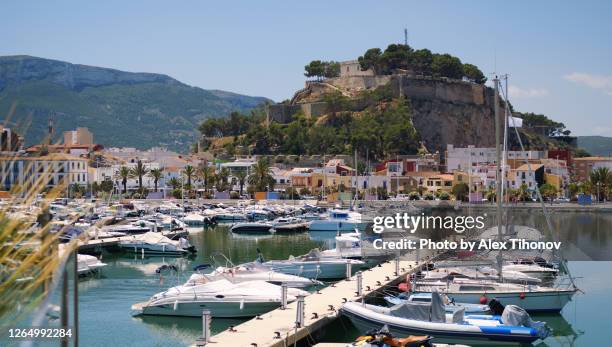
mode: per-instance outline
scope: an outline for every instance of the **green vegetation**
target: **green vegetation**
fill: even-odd
[[[367,50],[364,54],[358,58],[359,63],[362,70],[372,69],[377,74],[391,74],[397,70],[409,70],[419,74],[438,77],[445,77],[453,79],[460,79],[465,78],[479,84],[484,84],[487,80],[483,73],[475,65],[462,63],[460,59],[449,54],[441,54],[433,53],[427,49],[423,49],[415,50],[408,45],[396,44],[391,44],[383,51],[379,48],[372,48]]]
[[[316,154],[351,154],[356,150],[363,156],[368,155],[373,159],[382,159],[391,154],[417,154],[419,147],[419,136],[413,124],[408,99],[393,99],[389,87],[385,86],[374,90],[364,91],[358,96],[350,99],[338,93],[326,94],[323,99],[328,105],[328,114],[320,119],[312,119],[299,114],[295,115],[293,121],[287,124],[272,123],[268,126],[258,117],[247,116],[236,113],[225,119],[211,119],[204,121],[200,127],[203,136],[234,136],[233,142],[225,148],[237,151],[237,147],[246,148],[253,154],[291,154],[295,155]]]
[[[317,79],[338,77],[340,74],[340,63],[333,61],[326,61],[314,60],[305,66],[305,71],[304,75],[307,77],[316,77]]]
[[[465,201],[469,200],[468,199],[469,187],[466,183],[458,183],[453,186],[451,190],[451,191],[454,197],[455,195],[456,200]]]
[[[546,116],[542,114],[528,113],[524,113],[516,112],[512,115],[523,119],[523,127],[528,128],[537,133],[541,134],[545,136],[570,136],[571,131],[566,129],[565,125],[563,123],[554,121],[550,119]]]
[[[249,190],[250,188],[253,192],[272,191],[274,187],[275,182],[273,178],[269,161],[265,158],[260,158],[257,162],[252,168],[251,173],[248,177]]]
[[[12,119],[19,121],[14,125],[26,137],[27,145],[38,143],[46,136],[49,117],[54,120],[56,141],[63,131],[73,129],[78,126],[87,127],[95,134],[94,140],[106,146],[127,146],[141,148],[149,148],[153,146],[166,146],[171,149],[184,151],[197,133],[197,125],[206,118],[226,116],[233,111],[245,112],[268,100],[264,98],[246,96],[227,92],[191,87],[164,75],[125,72],[109,69],[69,64],[64,62],[25,56],[0,57],[0,114],[10,115],[11,107],[16,106]]]
[[[591,171],[589,179],[592,193],[596,194],[598,202],[609,196],[610,191],[612,188],[612,172],[606,167],[600,167]]]

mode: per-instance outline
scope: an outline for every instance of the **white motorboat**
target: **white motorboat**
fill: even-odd
[[[464,309],[460,309],[450,314],[446,314],[443,303],[437,293],[433,293],[431,303],[415,302],[404,302],[390,308],[354,302],[345,303],[341,309],[341,313],[350,319],[353,324],[361,331],[368,331],[386,325],[391,333],[399,336],[410,335],[427,335],[434,336],[436,341],[450,343],[483,344],[496,346],[510,344],[529,344],[541,339],[545,339],[550,332],[545,323],[532,321],[528,314],[518,306],[507,306],[501,316],[481,315],[465,315]]]
[[[178,256],[187,254],[191,252],[195,252],[195,248],[189,244],[188,240],[184,238],[180,238],[179,240],[172,240],[160,233],[147,232],[149,233],[131,236],[133,237],[128,240],[123,240],[118,243],[119,247],[128,251],[136,253],[141,253],[155,255],[176,255]]]
[[[335,209],[330,211],[327,218],[323,219],[311,220],[309,227],[309,231],[323,231],[346,232],[352,232],[356,229],[360,231],[364,231],[367,223],[362,222],[362,217],[360,213],[352,211]]]
[[[276,233],[298,232],[307,230],[309,223],[304,220],[300,218],[292,217],[281,217],[274,219],[271,223],[272,227]]]
[[[84,276],[96,272],[100,269],[108,265],[104,263],[97,258],[91,255],[77,254],[77,272],[79,276]]]
[[[234,283],[239,283],[249,281],[265,281],[273,284],[280,285],[284,283],[289,287],[296,288],[302,288],[323,283],[315,280],[289,274],[274,271],[258,262],[251,262],[231,267],[218,267],[210,273],[204,274],[198,273],[191,276],[187,283],[200,283],[203,281],[214,281],[224,279]]]
[[[348,265],[352,274],[359,270],[365,263],[360,260],[341,258],[330,258],[322,257],[319,249],[313,249],[308,254],[297,257],[291,257],[286,260],[275,260],[267,261],[262,264],[278,272],[300,276],[312,279],[337,279],[346,277]]]
[[[191,213],[186,215],[183,219],[184,223],[189,226],[201,226],[207,224],[207,218],[200,214],[196,213]]]
[[[246,317],[251,317],[262,314],[275,309],[281,305],[281,287],[264,281],[250,281],[238,283],[233,283],[224,279],[205,283],[187,283],[183,285],[170,288],[163,292],[158,293],[152,296],[149,301],[133,305],[132,310],[134,314],[201,317],[203,309],[210,310],[212,316],[229,318]],[[287,288],[287,302],[294,302],[298,296],[306,296],[310,293],[299,289]]]
[[[487,304],[489,300],[494,298],[503,305],[516,305],[521,307],[530,312],[560,312],[578,290],[572,284],[565,288],[555,287],[546,287],[534,285],[524,285],[509,283],[501,283],[490,281],[462,280],[456,279],[451,282],[418,282],[415,288],[415,292],[424,293],[439,291],[459,302],[477,304]]]

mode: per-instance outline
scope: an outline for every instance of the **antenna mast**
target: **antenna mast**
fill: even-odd
[[[404,45],[407,46],[408,46],[408,32],[407,28],[404,28]]]

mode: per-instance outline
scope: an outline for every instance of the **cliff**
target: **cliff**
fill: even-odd
[[[421,140],[430,152],[444,151],[449,143],[458,146],[474,145],[479,146],[493,146],[495,133],[494,129],[493,90],[483,85],[460,81],[405,75],[389,75],[387,76],[352,76],[329,79],[322,82],[307,82],[305,88],[297,92],[291,103],[272,105],[268,108],[268,115],[271,121],[286,123],[291,121],[293,114],[300,112],[309,117],[319,117],[329,113],[329,106],[324,102],[326,94],[341,93],[351,101],[345,109],[349,111],[358,112],[367,106],[368,101],[362,97],[363,92],[385,87],[389,88],[393,98],[406,97],[409,101],[412,120]]]

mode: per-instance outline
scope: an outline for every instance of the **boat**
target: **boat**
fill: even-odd
[[[195,247],[190,244],[187,239],[181,238],[178,240],[172,240],[160,233],[149,232],[147,233],[138,235],[134,235],[131,239],[119,241],[118,246],[121,248],[131,252],[153,255],[172,255],[179,256],[188,254],[196,251]]]
[[[191,226],[201,226],[207,224],[208,220],[208,219],[200,214],[196,213],[190,213],[183,217],[183,221],[186,225]]]
[[[297,232],[304,231],[308,229],[309,223],[300,218],[292,217],[280,217],[275,219],[271,222],[272,228],[277,233],[282,233]]]
[[[296,257],[291,256],[286,260],[271,260],[262,263],[275,271],[304,277],[312,279],[337,279],[346,277],[347,273],[347,267],[351,266],[351,275],[357,271],[366,263],[360,260],[341,258],[328,258],[322,257],[319,249],[313,249],[307,254]]]
[[[446,295],[441,295],[443,300],[445,312],[448,313],[452,313],[462,308],[466,314],[489,314],[491,311],[488,305],[477,304],[461,303],[455,302],[454,299],[449,299]],[[385,296],[384,299],[390,307],[407,301],[410,302],[423,302],[430,303],[432,299],[431,293],[417,293],[413,294],[405,293],[401,293],[396,296]]]
[[[437,269],[426,271],[422,271],[418,277],[422,281],[441,281],[439,282],[451,281],[456,278],[480,280],[488,280],[497,281],[499,278],[499,273],[495,268],[482,266],[474,268],[464,267],[457,267]],[[503,281],[508,283],[531,284],[540,284],[542,280],[538,278],[532,277],[518,271],[513,271],[509,270],[504,267],[503,272]]]
[[[146,302],[134,304],[132,308],[133,314],[201,317],[204,309],[209,310],[212,317],[235,318],[256,316],[278,308],[281,304],[281,287],[264,281],[250,281],[238,283],[233,283],[224,279],[203,283],[190,283],[170,288],[166,291],[155,294]],[[294,302],[298,296],[307,296],[308,292],[294,288],[287,288],[287,302]]]
[[[418,336],[411,335],[403,338],[397,338],[390,333],[387,326],[384,326],[380,329],[374,329],[367,332],[363,335],[357,337],[354,343],[345,346],[376,347],[392,346],[397,347],[432,347],[437,345],[430,343],[433,337],[428,335]]]
[[[243,222],[237,223],[230,228],[230,232],[238,234],[269,234],[274,232],[272,229],[272,224],[268,222],[257,221],[255,222]]]
[[[309,225],[309,230],[312,231],[352,232],[356,229],[360,231],[364,231],[367,223],[362,222],[362,215],[358,212],[346,210],[333,209],[329,211],[327,218],[323,219],[312,220]]]
[[[152,231],[150,227],[127,224],[123,224],[119,225],[115,225],[105,226],[99,229],[103,232],[109,232],[122,233],[127,235],[134,234],[141,234],[146,233]]]
[[[414,291],[418,293],[429,293],[438,291],[452,298],[458,302],[476,304],[485,304],[489,302],[491,298],[495,298],[503,305],[517,305],[529,312],[560,312],[578,290],[571,284],[565,287],[548,287],[533,285],[523,285],[511,283],[501,283],[490,281],[482,281],[455,279],[451,282],[436,282],[432,283],[422,282],[417,282]]]
[[[357,302],[346,302],[341,308],[340,312],[350,320],[358,329],[365,331],[387,325],[390,332],[397,335],[430,335],[441,342],[462,343],[471,345],[478,344],[498,345],[513,344],[528,344],[547,337],[550,331],[543,322],[534,322],[524,310],[517,306],[511,305],[505,307],[501,316],[491,315],[466,315],[462,308],[451,314],[445,313],[444,305],[438,293],[432,293],[432,299],[430,303],[416,302],[404,302],[389,308]]]
[[[107,265],[94,256],[81,254],[77,254],[77,272],[79,276],[85,276],[96,272]]]
[[[294,275],[277,272],[255,261],[230,267],[219,266],[209,273],[197,273],[192,275],[186,283],[200,283],[203,281],[214,281],[222,279],[228,280],[233,283],[239,283],[249,281],[265,281],[277,285],[285,284],[289,287],[294,288],[302,288],[322,284],[322,282]]]

